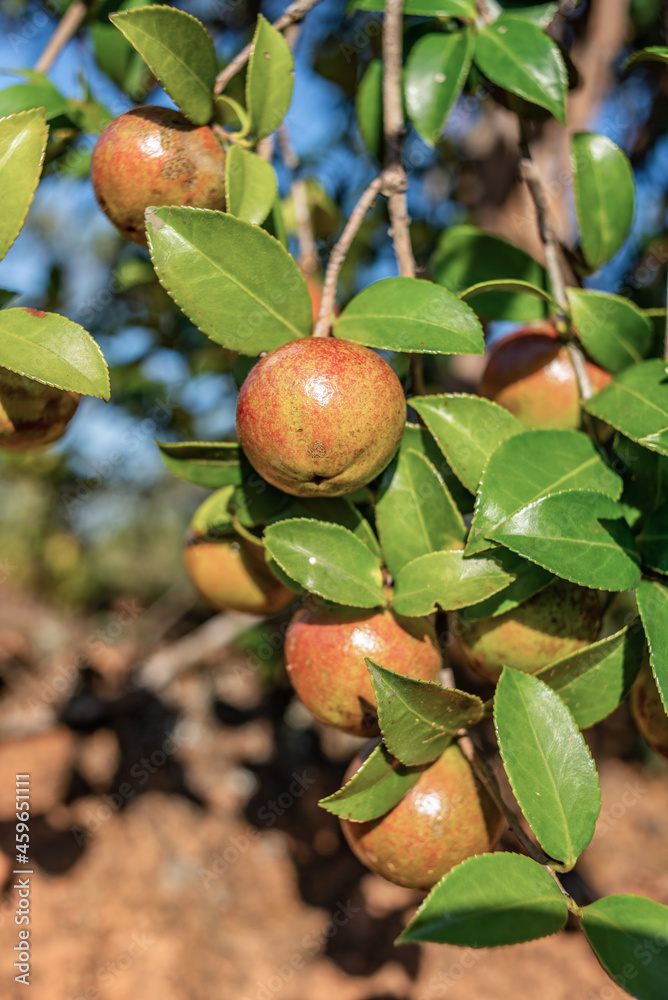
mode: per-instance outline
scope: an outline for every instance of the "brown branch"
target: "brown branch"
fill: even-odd
[[[277,31],[282,31],[299,21],[314,7],[318,4],[321,0],[295,0],[272,25]],[[249,43],[219,74],[215,82],[214,93],[220,95],[229,82],[243,67],[251,56],[253,44]]]
[[[62,50],[75,34],[86,16],[91,0],[76,0],[66,11],[37,60],[34,66],[35,71],[45,74],[49,71]]]

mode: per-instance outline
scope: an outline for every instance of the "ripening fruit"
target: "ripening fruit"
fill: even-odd
[[[598,592],[559,579],[515,609],[495,617],[469,621],[462,615],[458,615],[456,628],[459,644],[470,666],[486,679],[496,682],[504,665],[532,674],[545,666],[588,645],[596,639],[600,628],[602,612]]]
[[[479,388],[480,395],[494,401],[512,413],[527,429],[579,429],[581,422],[581,406],[576,376],[568,351],[558,338],[556,329],[548,322],[536,322],[492,345]],[[611,380],[611,375],[591,362],[586,362],[586,368],[594,393],[601,391]]]
[[[344,836],[355,855],[371,870],[392,882],[406,887],[428,890],[455,866],[469,857],[491,850],[500,831],[501,823],[500,813],[487,792],[476,779],[469,763],[457,744],[451,744],[437,760],[425,769],[415,784],[394,808],[378,819],[362,823],[340,820]],[[357,757],[345,778],[350,778],[361,765],[362,760]]]
[[[94,149],[91,164],[91,179],[98,202],[109,219],[125,238],[142,246],[147,247],[144,213],[147,206],[179,205],[222,210],[225,206],[225,187],[224,180],[225,152],[211,128],[195,125],[179,112],[163,107],[139,106],[115,118],[101,134]]]
[[[203,598],[218,610],[238,611],[259,615],[271,615],[285,607],[295,598],[295,593],[278,580],[267,566],[259,549],[234,534],[215,539],[210,539],[190,533],[184,552],[185,565],[191,580]]]
[[[291,494],[304,497],[339,496],[350,493],[366,484],[382,471],[392,458],[402,437],[406,416],[406,403],[399,379],[387,362],[366,347],[329,337],[295,340],[276,348],[255,365],[242,386],[237,406],[237,430],[240,444],[257,472],[273,485]]]
[[[668,759],[668,716],[648,662],[645,660],[631,692],[631,705],[632,713],[638,729],[653,750]]]
[[[365,662],[366,657],[399,673],[423,680],[437,681],[442,662],[434,628],[427,619],[401,617],[389,610],[368,610],[332,604],[310,594],[295,614],[286,633],[285,647],[286,667],[293,686],[300,699],[318,720],[358,736],[372,736],[378,734],[374,692]]]
[[[79,394],[46,385],[0,367],[0,448],[15,451],[25,451],[43,447],[61,438],[76,410],[79,400]]]

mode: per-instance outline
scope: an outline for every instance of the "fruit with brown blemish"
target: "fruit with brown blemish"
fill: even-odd
[[[0,448],[13,451],[24,451],[41,448],[54,442],[62,437],[78,406],[79,394],[50,386],[0,367]]]
[[[237,408],[237,431],[241,446],[257,472],[273,485],[291,494],[304,497],[339,496],[350,493],[369,482],[385,468],[396,451],[402,436],[406,417],[406,405],[401,383],[388,363],[368,348],[344,340],[311,337],[287,343],[270,352],[254,366],[241,388]]]
[[[504,665],[530,674],[592,643],[596,638],[600,629],[602,610],[598,592],[558,579],[518,607],[499,616],[470,621],[464,613],[457,616],[455,629],[459,645],[469,665],[484,678],[493,681],[498,680]]]
[[[668,759],[668,716],[648,661],[645,659],[631,692],[631,707],[633,716],[638,729],[649,745],[655,752]]]
[[[196,126],[178,111],[162,107],[139,106],[115,118],[100,135],[93,152],[91,167],[91,179],[98,202],[109,219],[125,238],[142,246],[147,247],[144,213],[148,206],[188,206],[221,210],[225,208],[225,152],[210,126]]]
[[[427,619],[401,617],[389,610],[368,610],[333,604],[310,594],[293,617],[286,633],[285,646],[286,668],[292,684],[300,699],[318,720],[357,736],[372,736],[378,734],[375,696],[365,661],[366,657],[401,674],[428,681],[437,681],[442,662],[434,628]]]
[[[491,347],[479,389],[480,395],[494,401],[512,413],[527,429],[579,429],[581,422],[581,403],[575,371],[567,349],[559,339],[555,328],[549,321],[532,323],[495,344]],[[585,365],[594,394],[600,391],[611,381],[611,374],[590,362]]]
[[[343,833],[354,854],[372,871],[394,883],[411,888],[429,890],[452,868],[468,858],[491,850],[500,831],[501,819],[499,811],[486,790],[477,780],[468,761],[457,744],[451,744],[436,761],[424,768],[418,780],[394,808],[378,819],[361,823],[341,819]],[[345,778],[349,779],[361,765],[362,759],[357,757]]]

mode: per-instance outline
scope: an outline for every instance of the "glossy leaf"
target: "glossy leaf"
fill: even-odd
[[[547,854],[570,869],[592,838],[601,803],[597,772],[590,752],[569,711],[556,693],[535,676],[505,667],[497,686],[494,702],[494,720],[502,760],[515,796],[537,839]]]
[[[623,243],[630,229],[633,217],[635,199],[633,173],[627,157],[617,145],[605,136],[590,132],[578,132],[573,135],[571,141],[571,157],[575,203],[583,255],[590,268],[594,270],[613,256]]]
[[[378,159],[382,158],[384,145],[382,112],[383,108],[382,99],[382,60],[374,59],[369,63],[359,84],[355,98],[356,118],[359,130],[367,149]]]
[[[481,603],[464,609],[460,613],[460,619],[464,621],[478,620],[498,616],[512,610],[547,587],[554,580],[554,576],[543,568],[526,560],[518,559],[515,579],[506,587]],[[499,553],[507,551],[497,547],[493,553],[498,557]]]
[[[622,494],[622,480],[601,458],[592,441],[586,434],[568,430],[532,430],[514,436],[501,443],[491,455],[483,472],[476,502],[475,512],[466,549],[467,554],[483,551],[494,544],[487,539],[488,534],[516,511],[542,497],[565,490],[590,490],[605,494],[615,500]]]
[[[100,348],[90,335],[79,325],[58,314],[23,308],[10,308],[0,311],[0,366],[48,385],[108,400],[110,396],[109,377],[106,364]]]
[[[556,575],[584,586],[604,590],[632,590],[640,581],[639,558],[633,537],[620,507],[610,497],[592,491],[572,490],[548,496],[527,505],[489,532],[491,538]]]
[[[505,570],[499,560],[480,556],[464,559],[461,550],[427,553],[404,566],[396,577],[393,601],[394,610],[399,614],[411,617],[429,615],[438,607],[446,611],[454,611],[485,600],[505,587],[513,580],[514,574]]]
[[[0,119],[0,189],[3,193],[3,207],[0,216],[0,260],[4,257],[18,235],[25,221],[40,176],[48,134],[48,130],[43,111],[39,108]]]
[[[436,759],[443,752],[459,729],[475,725],[483,716],[484,704],[477,696],[451,688],[446,689],[437,684],[408,677],[376,664],[367,657],[366,661],[376,697],[379,723],[385,744],[390,753],[404,764],[410,766],[425,764]]]
[[[568,84],[566,67],[557,45],[536,26],[529,21],[515,16],[504,14],[481,31],[476,42],[474,58],[477,66],[492,82],[518,96],[551,112],[561,123],[565,124],[565,96]]]
[[[242,460],[243,481],[240,487],[235,488],[229,505],[236,529],[251,529],[264,526],[275,519],[288,506],[289,496],[266,482],[246,461]]]
[[[200,209],[164,207],[156,210],[147,209],[147,232],[153,263],[161,283],[190,320],[213,340],[232,350],[253,356],[310,333],[312,322],[312,308],[307,286],[295,261],[274,238],[254,225],[225,213]]]
[[[569,709],[579,727],[583,729],[593,726],[612,713],[626,696],[638,673],[645,649],[644,635],[639,627],[626,627],[613,635],[592,644],[540,670],[536,676],[556,691]]]
[[[639,62],[653,62],[668,63],[668,47],[662,46],[649,46],[632,53],[627,60],[626,67],[629,67]]]
[[[463,548],[466,532],[464,522],[439,474],[429,460],[416,450],[401,451],[397,460],[385,472],[375,510],[377,527],[381,541],[385,564],[392,575],[396,576],[405,564],[426,553],[442,550]]]
[[[474,312],[449,291],[433,283],[406,277],[396,277],[381,280],[370,285],[351,300],[335,324],[335,336],[371,347],[414,353],[463,354],[484,354],[484,345],[482,327]]]
[[[425,426],[416,424],[406,424],[400,447],[400,453],[409,450],[417,451],[429,460],[443,480],[457,507],[463,515],[473,511],[474,501],[469,491],[464,487],[451,468],[430,432]]]
[[[405,100],[409,118],[418,132],[428,144],[433,145],[437,142],[442,132],[449,113],[459,95],[468,75],[473,53],[474,37],[469,31],[449,34],[430,33],[421,37],[412,48],[406,62],[404,81]]]
[[[227,210],[236,217],[258,225],[262,223],[270,212],[277,194],[277,186],[275,174],[272,165],[255,153],[244,149],[238,145],[233,145],[227,153],[225,175]]]
[[[349,530],[337,524],[308,519],[289,519],[268,526],[265,531],[264,540],[268,551],[285,572],[309,591],[337,603],[358,607],[376,607],[383,604],[382,574],[378,560],[364,543]]]
[[[624,489],[621,502],[624,508],[627,519],[632,527],[645,520],[649,510],[653,510],[668,502],[668,459],[649,450],[621,435],[617,434],[613,443],[613,458],[624,479]]]
[[[668,377],[666,373],[666,362],[658,359],[641,362],[625,370],[608,386],[585,404],[586,411],[610,424],[627,437],[652,451],[668,457]]]
[[[542,28],[547,27],[554,19],[559,9],[559,3],[555,2],[551,2],[527,7],[511,7],[513,16],[521,17],[527,19]]]
[[[597,900],[585,908],[581,915],[582,930],[602,966],[621,988],[640,1000],[665,1000],[668,977],[668,955],[666,951],[666,939],[668,935],[668,907],[650,899],[632,895],[611,895]]]
[[[258,15],[257,23],[246,81],[246,104],[249,113],[252,133],[259,139],[269,135],[280,125],[289,107],[292,95],[294,62],[290,47],[281,33],[274,28],[262,15]]]
[[[409,16],[445,17],[449,16],[469,20],[475,20],[477,16],[475,0],[405,0],[403,7],[403,15]],[[384,0],[354,0],[353,9],[373,11],[384,11]]]
[[[57,89],[47,78],[37,80],[8,87],[0,92],[0,117],[7,116],[29,111],[40,112],[47,122],[66,114],[71,102],[60,93]]]
[[[410,403],[424,421],[458,478],[470,492],[476,493],[483,470],[490,456],[503,441],[515,434],[522,432],[524,428],[514,416],[497,404],[477,396],[462,394],[445,394],[411,398]]]
[[[341,818],[356,822],[364,822],[379,818],[393,808],[414,785],[424,770],[424,767],[408,768],[390,755],[382,742],[372,752],[359,769],[345,785],[332,795],[321,800],[318,805]]]
[[[651,665],[653,674],[664,705],[668,713],[668,586],[655,581],[642,580],[636,591],[638,606],[649,647]]]
[[[306,499],[293,497],[282,511],[276,516],[276,520],[296,517],[317,519],[338,524],[346,528],[358,537],[379,560],[381,556],[379,543],[369,523],[359,510],[347,497],[337,498],[330,498]]]
[[[650,348],[653,337],[652,325],[640,309],[627,299],[617,296],[571,288],[567,292],[574,325],[581,340],[593,360],[611,372],[616,373],[642,360]]]
[[[158,446],[165,464],[172,474],[185,481],[213,489],[218,489],[231,485],[238,485],[242,483],[241,451],[237,443],[225,442],[183,442],[175,443],[157,441]]]
[[[105,73],[122,89],[136,100],[140,100],[145,93],[148,83],[153,79],[140,55],[125,37],[107,18],[107,13],[113,6],[106,2],[97,12],[98,20],[91,23],[89,29],[94,48],[95,60],[99,68]],[[114,5],[117,11],[146,6],[145,0],[124,0]]]
[[[234,489],[234,485],[229,485],[214,492],[200,505],[192,519],[190,527],[194,532],[209,538],[218,538],[222,536],[233,534],[233,521],[229,506]]]
[[[661,574],[668,575],[668,503],[665,503],[650,515],[636,538],[636,542],[642,558],[643,564],[649,568]]]
[[[201,125],[210,122],[213,112],[213,90],[217,73],[217,61],[212,39],[205,27],[198,19],[176,8],[159,5],[151,5],[110,14],[110,19],[140,54],[153,74],[184,114],[193,122]]]
[[[471,225],[461,225],[444,229],[431,260],[431,265],[435,280],[452,291],[460,293],[489,281],[514,282],[525,282],[532,288],[528,294],[494,290],[471,297],[471,305],[481,318],[486,319],[521,321],[544,317],[549,310],[544,302],[536,298],[534,288],[548,290],[546,270],[533,258],[524,251],[500,238],[484,232]]]
[[[535,861],[523,855],[504,852],[483,854],[470,858],[458,865],[443,877],[432,890],[400,937],[398,943],[425,941],[475,948],[509,945],[537,939],[555,933],[565,926],[568,915],[568,904],[558,885],[547,871]]]
[[[464,301],[468,302],[482,296],[506,294],[515,296],[520,295],[528,295],[547,303],[553,311],[556,307],[553,298],[547,291],[526,281],[502,279],[497,279],[480,282],[460,292],[460,298]]]

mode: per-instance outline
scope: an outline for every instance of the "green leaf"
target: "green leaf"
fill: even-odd
[[[227,153],[225,175],[227,210],[235,216],[254,224],[261,224],[270,212],[277,194],[277,186],[275,174],[272,165],[255,153],[244,149],[238,145],[233,145]]]
[[[321,807],[341,818],[356,822],[364,822],[379,818],[393,808],[414,785],[424,770],[424,767],[408,768],[392,757],[381,742],[373,751],[360,768],[342,788],[319,802]]]
[[[581,340],[593,360],[611,372],[616,373],[635,363],[640,362],[651,346],[653,335],[652,324],[638,307],[627,299],[614,295],[569,288],[567,292],[574,325]]]
[[[235,485],[229,485],[212,493],[200,506],[196,511],[191,521],[190,528],[201,535],[210,538],[220,538],[221,536],[233,534],[233,522],[229,507]]]
[[[290,48],[281,33],[274,28],[262,15],[258,15],[257,23],[246,81],[246,101],[251,123],[251,131],[259,139],[267,136],[277,129],[281,123],[289,107],[292,95],[294,62]]]
[[[67,113],[70,103],[47,78],[43,80],[12,86],[0,91],[0,117],[8,116],[27,111],[36,111],[41,113],[42,118],[48,122]]]
[[[147,210],[147,232],[153,263],[161,283],[190,320],[210,338],[231,350],[253,356],[310,333],[312,322],[312,308],[307,286],[295,261],[274,238],[256,226],[228,214],[201,209],[165,207]]]
[[[105,73],[122,89],[136,100],[141,100],[152,77],[140,55],[115,26],[108,21],[107,14],[112,8],[119,11],[139,7],[146,6],[145,0],[125,0],[114,5],[109,1],[96,11],[100,20],[93,22],[89,29],[93,41],[95,60],[99,68]]]
[[[5,305],[21,293],[14,291],[2,288],[0,288],[0,307]]]
[[[612,383],[585,403],[585,409],[593,415],[609,423],[627,437],[652,451],[668,457],[668,380],[665,361],[657,359],[642,362],[632,366],[616,377]]]
[[[638,606],[649,647],[651,668],[664,706],[668,713],[668,586],[654,581],[642,580],[636,591]]]
[[[479,556],[465,559],[460,550],[429,553],[419,557],[403,567],[396,577],[392,608],[399,614],[411,617],[428,615],[439,607],[446,611],[454,611],[485,600],[508,585],[515,575],[504,569],[499,559]]]
[[[2,259],[13,244],[23,225],[39,180],[47,141],[48,131],[43,111],[39,109],[20,113],[0,120],[0,189],[3,193],[4,204],[0,216],[0,259]]]
[[[404,16],[451,17],[473,20],[477,19],[477,12],[474,0],[405,0],[403,7]],[[353,9],[372,11],[384,11],[384,0],[354,0]]]
[[[625,483],[622,501],[627,519],[633,528],[647,517],[647,512],[657,508],[668,501],[668,459],[653,452],[621,435],[617,434],[613,443],[613,458],[622,474]]]
[[[501,279],[478,282],[460,293],[460,299],[467,302],[480,296],[504,294],[509,295],[528,295],[547,303],[553,311],[557,308],[551,295],[543,289],[526,281]]]
[[[537,672],[536,676],[556,691],[569,709],[579,727],[583,729],[593,726],[612,713],[627,695],[638,673],[644,653],[645,646],[644,635],[639,627],[625,627],[617,633],[559,660]]]
[[[664,63],[668,62],[668,47],[662,46],[650,46],[632,53],[626,61],[625,69],[639,62],[650,62],[654,61]]]
[[[639,557],[631,531],[624,518],[622,508],[609,497],[596,491],[569,490],[542,498],[522,508],[488,533],[492,539],[560,577],[590,588],[605,590],[632,590],[640,580]]]
[[[472,493],[476,493],[483,470],[490,456],[503,441],[515,434],[522,432],[524,428],[514,416],[497,404],[477,396],[462,394],[445,394],[411,398],[410,403],[424,421],[460,481]]]
[[[630,229],[633,217],[635,194],[632,168],[624,152],[613,142],[605,136],[590,132],[578,132],[573,135],[571,141],[571,157],[575,203],[583,255],[591,270],[595,270],[614,255],[624,241]]]
[[[536,564],[523,560],[518,559],[517,576],[509,585],[486,600],[468,608],[463,609],[460,613],[460,619],[464,621],[471,621],[500,616],[515,608],[544,589],[554,580],[554,576],[546,570]],[[505,550],[498,548],[494,551],[497,556]]]
[[[433,145],[438,141],[450,111],[458,97],[467,78],[472,59],[474,36],[471,32],[465,31],[451,34],[433,33],[422,36],[413,46],[407,59],[404,78],[404,90],[408,116],[418,132],[428,144]]]
[[[483,854],[469,858],[447,873],[432,890],[396,943],[426,941],[477,948],[516,944],[554,934],[565,926],[568,915],[568,904],[557,883],[543,867],[526,856],[505,852]]]
[[[565,125],[565,96],[568,84],[567,71],[558,46],[535,25],[518,17],[505,14],[483,29],[477,38],[474,57],[477,66],[492,82],[518,96],[551,112],[561,123]]]
[[[484,232],[471,225],[461,225],[444,229],[431,260],[434,279],[452,291],[461,293],[491,281],[499,281],[506,285],[510,281],[516,283],[525,282],[532,289],[523,294],[494,290],[476,295],[472,300],[472,306],[482,319],[522,321],[545,317],[549,310],[543,302],[536,298],[535,288],[548,290],[547,272],[538,262],[524,251],[500,238]]]
[[[284,571],[307,590],[336,603],[357,607],[377,607],[384,603],[381,569],[378,560],[365,544],[349,530],[337,524],[308,519],[289,519],[267,526],[264,539],[267,550]]]
[[[382,97],[382,61],[374,58],[369,64],[364,73],[358,87],[355,100],[357,122],[362,139],[370,152],[378,159],[382,159],[384,142],[382,112],[383,108]]]
[[[644,565],[657,572],[668,575],[668,502],[664,504],[651,514],[643,526],[641,532],[636,537],[636,542]]]
[[[368,657],[366,661],[376,697],[380,729],[389,752],[404,764],[410,766],[425,764],[436,759],[449,744],[457,731],[475,724],[483,717],[484,705],[478,697],[452,688],[446,689],[437,684],[408,677],[376,664]]]
[[[23,308],[7,308],[0,313],[0,366],[47,385],[108,400],[110,393],[108,370],[100,348],[90,335],[79,325],[58,314]]]
[[[489,459],[482,475],[466,553],[471,554],[490,548],[494,544],[487,540],[489,532],[500,525],[519,509],[549,494],[567,490],[590,490],[605,494],[615,500],[621,495],[623,481],[601,458],[592,441],[586,434],[568,430],[532,430],[514,436],[501,443]]]
[[[212,119],[214,98],[213,91],[217,73],[217,60],[211,36],[199,19],[173,7],[152,5],[110,14],[110,19],[140,54],[153,74],[160,82],[165,90],[187,117],[196,124],[205,125]]]
[[[165,464],[172,474],[185,481],[213,489],[218,489],[231,485],[238,485],[242,484],[241,451],[237,443],[223,442],[184,442],[174,443],[157,441],[158,446]]]
[[[555,691],[534,676],[505,667],[497,686],[494,702],[495,727],[504,766],[517,801],[539,842],[547,854],[570,869],[592,838],[601,806],[600,792],[596,768],[588,748],[570,713]]]
[[[553,2],[533,6],[525,7],[518,7],[512,6],[511,9],[514,16],[527,19],[542,28],[547,27],[554,19],[559,9],[559,3]]]
[[[474,501],[470,493],[461,483],[452,470],[433,437],[425,426],[416,424],[406,424],[400,447],[400,452],[410,450],[417,451],[430,461],[442,478],[457,507],[462,514],[471,513],[473,509]]]
[[[581,914],[582,930],[602,966],[621,988],[640,1000],[665,1000],[668,977],[668,955],[666,951],[666,941],[668,934],[668,907],[646,898],[632,895],[611,895],[598,900],[586,907]]]
[[[375,510],[377,528],[381,541],[385,564],[392,575],[396,576],[406,563],[426,553],[442,550],[463,548],[466,532],[464,522],[439,474],[429,460],[417,451],[405,450],[400,453],[398,458],[385,472]]]
[[[395,277],[381,280],[370,285],[351,300],[335,324],[335,333],[337,337],[372,347],[414,353],[463,354],[484,354],[483,332],[479,321],[473,311],[450,292],[430,282],[407,277]]]
[[[349,530],[365,543],[371,552],[380,560],[381,556],[379,543],[369,523],[356,506],[352,503],[348,497],[336,498],[320,498],[312,500],[292,497],[286,507],[276,516],[276,520],[282,520],[290,518],[311,518],[338,524]]]

